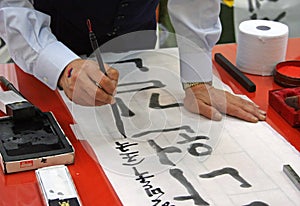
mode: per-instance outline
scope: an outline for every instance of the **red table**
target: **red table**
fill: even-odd
[[[71,142],[75,149],[75,163],[72,165],[68,165],[69,170],[73,179],[75,185],[77,189],[83,205],[122,205],[119,199],[105,175],[100,165],[96,163],[86,150],[84,146],[75,137],[69,125],[74,123],[71,115],[58,93],[51,90],[32,76],[25,73],[13,64],[0,65],[0,74],[6,76],[8,80],[12,82],[26,98],[28,100],[45,112],[48,111],[52,111],[63,130]],[[0,206],[16,206],[31,205],[36,206],[43,205],[42,198],[40,194],[34,171],[29,171],[4,175],[2,171],[0,173]]]
[[[6,76],[21,92],[27,99],[38,107],[43,111],[52,111],[65,133],[69,138],[75,149],[75,164],[68,166],[74,182],[82,201],[83,205],[122,205],[104,173],[100,165],[96,163],[86,150],[84,146],[76,139],[69,125],[74,123],[72,117],[64,103],[58,94],[47,87],[33,77],[25,73],[13,64],[0,65],[0,74]],[[246,75],[257,85],[257,91],[254,93],[249,93],[244,89],[215,62],[217,71],[221,76],[223,81],[231,87],[237,94],[245,94],[263,109],[267,111],[267,122],[293,145],[300,151],[300,130],[292,127],[268,105],[268,91],[282,87],[275,84],[272,77],[266,77],[251,75]],[[42,199],[40,195],[34,171],[27,171],[18,173],[5,175],[0,171],[0,206],[9,206],[32,205],[37,206],[42,205]],[[234,63],[235,62],[236,44],[225,44],[214,47],[213,53],[220,52],[226,57]],[[287,54],[287,60],[300,59],[300,38],[298,39],[290,39]]]
[[[217,64],[219,63],[214,62],[217,71],[221,77],[222,81],[231,87],[235,93],[239,94],[243,94],[247,96],[264,110],[267,112],[267,123],[270,125],[287,140],[300,152],[300,128],[293,128],[269,105],[268,100],[268,91],[283,88],[275,83],[272,76],[262,76],[246,74],[246,76],[256,84],[256,92],[252,93],[247,92],[246,90],[223,69]],[[234,64],[235,64],[237,44],[225,44],[216,46],[213,50],[213,53],[221,53]],[[286,60],[300,60],[300,38],[292,38],[289,39],[286,57]]]

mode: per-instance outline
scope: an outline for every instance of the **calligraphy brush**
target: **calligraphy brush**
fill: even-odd
[[[89,31],[89,37],[92,48],[94,51],[96,55],[96,58],[100,68],[101,72],[103,72],[107,77],[107,74],[104,65],[101,55],[97,40],[96,36],[92,30],[92,28],[90,20],[88,18],[87,23],[87,24]],[[121,118],[119,112],[118,108],[116,103],[112,104],[111,105],[111,106],[115,120],[118,130],[122,135],[125,139],[126,138],[124,126]]]

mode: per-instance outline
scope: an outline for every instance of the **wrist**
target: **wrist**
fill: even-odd
[[[57,87],[59,90],[63,90],[63,85],[62,87],[63,83],[61,82],[63,82],[62,78],[63,72],[62,73],[60,76],[58,80]]]
[[[64,84],[66,84],[67,83],[67,79],[70,78],[71,78],[73,69],[74,68],[79,64],[79,65],[83,64],[81,63],[82,59],[76,59],[72,61],[67,64],[61,74],[58,80],[57,87],[58,89],[63,90],[64,86]]]
[[[207,81],[209,82],[188,82],[182,83],[183,89],[185,90],[189,88],[195,87],[196,86],[201,85],[208,86],[206,85],[211,86],[212,86],[212,81]]]

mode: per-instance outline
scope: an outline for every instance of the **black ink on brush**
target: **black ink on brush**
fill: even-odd
[[[239,83],[249,92],[255,92],[256,90],[256,85],[249,79],[237,68],[228,60],[220,53],[216,53],[215,56],[215,61],[225,70]]]
[[[107,74],[104,65],[101,55],[97,40],[96,36],[92,30],[92,28],[90,20],[88,18],[87,23],[87,24],[89,31],[89,37],[92,48],[94,51],[96,55],[96,58],[100,68],[101,72],[103,72],[106,76]],[[117,105],[116,103],[112,104],[111,105],[117,128],[124,138],[126,138],[124,126],[118,110]]]

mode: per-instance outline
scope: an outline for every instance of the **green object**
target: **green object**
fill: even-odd
[[[220,18],[222,26],[222,31],[221,36],[218,42],[218,44],[227,43],[232,43],[236,42],[235,36],[234,21],[234,14],[233,12],[234,8],[232,7],[230,7],[224,4],[221,4]]]
[[[169,17],[167,6],[168,0],[162,0],[160,1],[159,10],[159,15],[158,19],[160,35],[159,34],[160,42],[160,48],[174,47],[177,46],[176,39],[175,35],[173,35],[175,32]],[[234,8],[222,3],[221,5],[220,18],[222,25],[222,31],[221,36],[218,42],[217,41],[218,44],[225,43],[235,43],[236,39],[235,40],[234,23],[234,16],[233,14]]]

